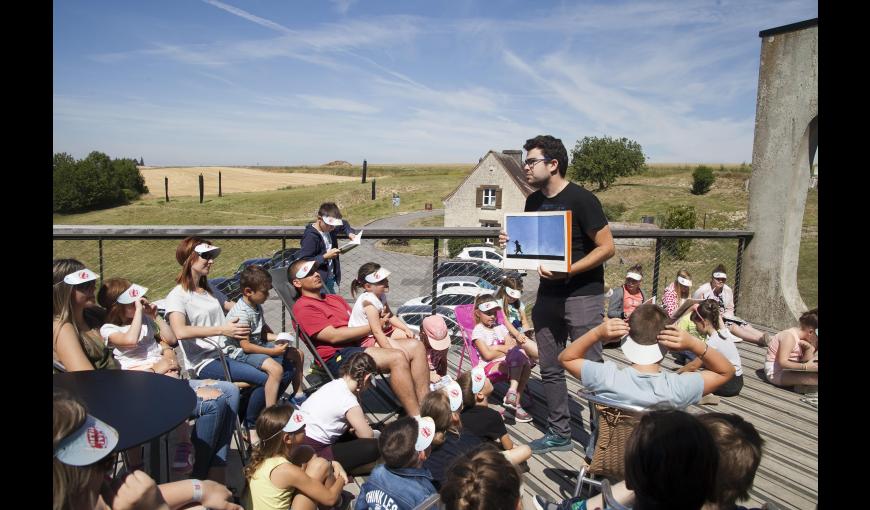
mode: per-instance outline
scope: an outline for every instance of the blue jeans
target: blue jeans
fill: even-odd
[[[323,289],[324,293],[329,294],[336,294],[336,282],[334,277],[328,276],[323,283]]]
[[[265,396],[264,385],[268,377],[266,373],[245,363],[230,359],[226,359],[232,381],[237,382],[246,382],[254,385],[249,397],[244,414],[243,425],[249,428],[254,428],[257,418],[265,407]],[[198,375],[202,379],[211,379],[226,380],[224,369],[220,360],[216,359],[201,369]],[[286,387],[292,374],[285,371],[279,389],[279,393]]]
[[[231,383],[220,381],[207,386],[203,380],[190,380],[189,385],[194,391],[201,386],[213,387],[221,391],[221,395],[214,399],[206,400],[198,396],[194,413],[196,419],[191,437],[195,450],[195,458],[192,476],[196,478],[205,478],[211,466],[226,466],[230,442],[239,403],[239,392],[236,386]]]

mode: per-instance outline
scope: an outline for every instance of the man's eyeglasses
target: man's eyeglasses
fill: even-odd
[[[549,161],[552,159],[550,158],[529,158],[525,160],[524,159],[523,165],[524,167],[529,166],[527,167],[532,168],[539,162],[545,161]]]
[[[207,260],[213,260],[217,258],[218,254],[215,250],[207,252],[198,254],[202,259]]]

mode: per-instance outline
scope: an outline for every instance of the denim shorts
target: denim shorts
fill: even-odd
[[[352,346],[337,350],[332,358],[324,362],[327,368],[335,377],[339,377],[339,368],[344,362],[354,354],[365,351],[365,348],[356,346]]]
[[[262,365],[267,359],[271,359],[271,356],[265,354],[255,353],[245,353],[243,352],[236,357],[235,360],[236,361],[247,364],[254,367],[254,368],[261,369]]]

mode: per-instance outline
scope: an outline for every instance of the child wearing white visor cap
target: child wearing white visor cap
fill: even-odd
[[[627,319],[636,308],[646,300],[645,295],[641,288],[641,282],[643,277],[641,264],[635,264],[627,271],[623,285],[618,288],[614,289],[609,301],[607,316]]]
[[[262,438],[255,446],[251,461],[244,469],[248,485],[242,497],[242,505],[249,510],[285,510],[300,503],[293,504],[296,498],[309,499],[319,506],[331,507],[344,500],[343,488],[348,482],[348,477],[341,465],[335,461],[328,461],[316,455],[310,456],[311,450],[296,448],[304,442],[307,414],[288,405],[276,405],[265,408],[256,423],[258,437]]]
[[[506,374],[511,383],[502,404],[514,413],[517,422],[529,422],[533,419],[521,406],[519,397],[525,388],[531,372],[531,362],[525,348],[534,344],[530,340],[521,345],[502,324],[498,324],[497,315],[500,308],[499,302],[490,294],[483,294],[476,297],[474,304],[475,308],[474,312],[475,326],[470,335],[481,360],[485,363],[484,370],[488,377],[502,377]],[[538,354],[536,348],[532,352]]]
[[[385,348],[405,349],[404,344],[395,340],[416,338],[414,332],[399,318],[393,315],[387,301],[387,294],[389,290],[389,278],[391,271],[374,262],[368,262],[359,267],[357,278],[351,284],[351,295],[355,296],[358,289],[365,290],[357,297],[348,322],[348,327],[353,327],[369,325],[373,333],[362,340],[361,347],[366,348],[374,346]],[[382,321],[384,317],[388,317],[387,322]]]
[[[531,340],[534,330],[531,326],[527,317],[524,304],[521,299],[523,287],[521,279],[513,277],[505,277],[502,282],[502,286],[496,294],[496,298],[500,303],[506,319],[505,326],[509,332],[513,336],[529,355],[534,365],[538,359],[537,344]]]

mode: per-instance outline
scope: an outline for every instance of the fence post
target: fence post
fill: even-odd
[[[366,183],[367,167],[367,160],[364,160],[362,168],[362,183]]]
[[[221,197],[222,197],[222,175],[220,171],[219,170],[218,181],[218,192],[219,190],[218,196]]]
[[[733,298],[735,309],[738,303],[740,284],[740,280],[742,260],[743,253],[745,242],[745,238],[742,237],[738,238],[737,255],[735,269],[735,276],[733,292]]]
[[[374,179],[372,180],[371,195],[371,200],[375,200],[376,190],[376,180]]]
[[[169,203],[168,186],[168,177],[164,177],[165,193],[165,202]]]
[[[434,236],[433,250],[432,279],[432,285],[431,290],[432,302],[431,300],[432,308],[432,314],[436,314],[436,302],[437,280],[437,276],[436,274],[438,262],[439,238]]]
[[[104,274],[103,267],[103,238],[99,236],[98,241],[99,264],[100,278],[102,282],[104,280],[103,275]]]
[[[198,180],[199,186],[199,203],[203,203],[204,189],[204,179],[202,174],[199,174]]]
[[[281,320],[282,327],[281,331],[286,331],[286,320],[285,316],[286,312],[286,305],[282,299]],[[286,237],[282,236],[281,241],[282,241],[281,248],[281,260],[282,262],[285,254],[286,246]],[[297,348],[298,346],[298,338],[297,340]],[[282,284],[284,283],[280,282]]]
[[[661,250],[662,242],[662,238],[658,237],[656,239],[654,265],[652,295],[657,297],[656,301],[657,305],[661,300],[658,297],[658,288],[660,268]]]

